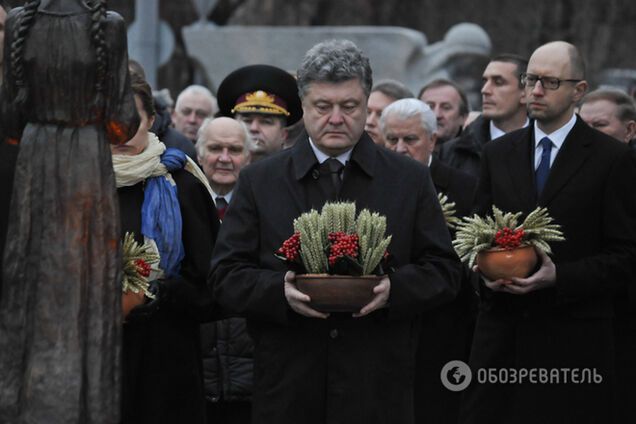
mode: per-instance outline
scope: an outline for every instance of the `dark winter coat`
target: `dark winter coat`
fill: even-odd
[[[201,328],[205,394],[208,402],[221,402],[250,401],[252,396],[253,376],[253,343],[247,331],[245,318],[230,318],[219,321],[203,324]]]
[[[470,175],[476,178],[479,176],[481,156],[483,147],[490,139],[490,120],[480,115],[470,124],[466,128],[459,136],[441,145],[438,156],[441,161],[452,167]]]
[[[452,300],[458,289],[461,266],[450,244],[450,239],[427,168],[412,160],[379,147],[364,133],[352,151],[351,159],[345,168],[339,199],[356,201],[358,210],[366,208],[387,216],[387,233],[393,237],[388,249],[396,258],[397,270],[390,274],[391,288],[388,307],[361,318],[354,318],[346,314],[334,314],[324,320],[306,318],[291,311],[284,295],[283,284],[286,266],[272,254],[293,232],[293,219],[312,208],[320,209],[327,200],[317,162],[306,135],[298,140],[295,146],[260,161],[243,170],[223,223],[213,259],[211,280],[218,303],[231,312],[244,315],[255,344],[254,375],[253,422],[285,424],[360,423],[413,423],[413,381],[415,353],[418,337],[418,314]]]
[[[164,280],[158,309],[144,317],[136,317],[134,309],[124,326],[123,379],[123,424],[158,423],[205,423],[205,412],[199,327],[200,323],[215,318],[211,295],[205,283],[212,250],[218,231],[219,223],[209,192],[196,178],[186,171],[180,170],[171,173],[177,188],[183,223],[182,238],[186,257],[181,261],[180,277]],[[141,234],[141,208],[144,198],[143,183],[118,189],[122,223],[122,234],[133,231],[135,235]]]

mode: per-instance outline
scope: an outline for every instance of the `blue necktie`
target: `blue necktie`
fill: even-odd
[[[547,137],[543,137],[540,141],[542,148],[541,160],[537,169],[535,173],[537,193],[538,198],[541,194],[549,175],[550,167],[550,161],[552,145],[552,141]]]

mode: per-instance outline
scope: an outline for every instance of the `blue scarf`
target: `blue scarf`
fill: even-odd
[[[146,179],[143,204],[141,214],[141,230],[143,235],[154,240],[157,246],[160,256],[160,266],[167,278],[179,276],[180,264],[185,255],[182,240],[182,219],[176,186],[171,183],[165,176],[159,176]],[[166,167],[169,172],[181,169],[186,165],[186,155],[180,150],[172,148],[167,148],[160,158],[161,163]]]

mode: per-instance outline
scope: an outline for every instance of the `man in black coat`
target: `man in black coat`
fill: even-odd
[[[449,391],[441,384],[440,373],[445,364],[452,360],[460,360],[467,361],[475,321],[477,297],[470,278],[474,275],[466,268],[459,295],[453,302],[422,315],[421,331],[416,360],[415,389],[415,422],[456,423],[461,393]],[[446,195],[450,201],[455,203],[456,217],[463,217],[470,212],[475,184],[474,178],[441,162],[433,156],[436,140],[436,117],[428,105],[417,99],[400,99],[385,108],[380,120],[380,128],[387,148],[409,157],[429,167],[432,180],[437,192]]]
[[[218,303],[228,310],[245,316],[255,343],[253,423],[413,423],[413,377],[415,348],[417,344],[418,314],[452,300],[457,290],[461,268],[450,244],[450,238],[426,167],[376,146],[364,130],[367,100],[372,83],[369,61],[352,42],[333,39],[317,45],[308,51],[298,72],[299,92],[303,101],[304,121],[307,132],[293,147],[245,168],[241,173],[232,203],[226,215],[213,257],[211,281]],[[355,314],[326,314],[309,307],[309,298],[295,288],[295,275],[272,254],[293,232],[293,220],[301,214],[336,198],[356,202],[358,210],[368,208],[387,217],[387,233],[393,237],[388,249],[396,259],[396,270],[385,276],[374,290],[375,298]],[[320,163],[336,165],[335,160],[345,166],[339,195],[333,195],[332,175]]]
[[[484,282],[482,297],[470,362],[474,380],[465,393],[460,423],[591,423],[610,422],[613,372],[612,295],[616,288],[633,283],[633,264],[636,259],[636,197],[626,181],[636,181],[636,158],[627,146],[589,127],[574,114],[574,107],[586,90],[583,60],[575,46],[564,42],[552,42],[538,48],[530,58],[527,73],[521,78],[525,85],[530,117],[535,119],[534,125],[506,135],[486,146],[482,160],[482,171],[476,195],[479,214],[489,214],[492,204],[506,212],[522,211],[526,215],[538,206],[546,207],[557,224],[561,225],[566,241],[553,244],[553,258],[540,253],[540,268],[529,277]],[[508,381],[483,381],[492,375]]]
[[[482,75],[483,84],[481,89],[482,99],[482,114],[478,117],[456,138],[440,146],[439,155],[441,161],[455,168],[472,175],[477,178],[479,174],[480,164],[483,148],[487,142],[510,132],[528,125],[525,90],[520,81],[520,76],[525,70],[527,66],[527,59],[513,54],[502,54],[491,59]]]

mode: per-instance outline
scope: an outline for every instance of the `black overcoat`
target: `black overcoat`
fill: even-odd
[[[636,158],[627,146],[587,126],[578,117],[576,123],[566,138],[554,161],[543,194],[537,199],[534,178],[534,127],[530,126],[506,135],[486,145],[482,159],[482,170],[476,194],[477,210],[480,214],[491,213],[491,204],[504,211],[530,213],[537,205],[546,207],[557,224],[561,225],[566,241],[552,243],[556,268],[556,286],[521,296],[493,292],[482,286],[482,301],[471,353],[471,367],[474,373],[480,368],[550,369],[563,368],[593,369],[604,378],[602,384],[553,384],[472,384],[467,391],[462,408],[462,423],[574,422],[578,423],[607,422],[612,413],[610,403],[613,374],[612,295],[617,288],[633,283],[632,267],[636,257],[636,195],[629,182],[636,181]]]
[[[123,424],[158,423],[205,423],[205,408],[199,326],[201,322],[216,318],[211,295],[205,282],[209,267],[209,262],[219,226],[219,222],[210,194],[198,180],[184,169],[170,172],[176,184],[183,224],[182,235],[185,256],[181,263],[179,277],[164,280],[164,292],[158,309],[146,317],[134,317],[134,310],[124,325],[123,368]],[[141,209],[144,197],[142,182],[133,186],[118,188],[123,233],[132,232],[137,236],[141,234]]]
[[[464,266],[460,289],[456,299],[447,304],[423,314],[416,358],[415,389],[415,422],[453,423],[457,421],[461,393],[448,390],[443,384],[440,378],[441,371],[445,364],[453,360],[468,361],[477,310],[478,297],[476,292],[477,282],[477,275]],[[432,181],[438,193],[444,193],[450,202],[455,202],[455,214],[459,219],[468,215],[471,211],[476,180],[473,176],[451,167],[434,157],[429,167]]]
[[[290,149],[245,168],[241,173],[234,196],[226,214],[214,254],[211,279],[217,301],[228,310],[246,316],[255,344],[253,423],[413,423],[413,369],[418,330],[417,314],[452,300],[458,288],[461,267],[450,244],[450,238],[426,166],[379,147],[364,133],[356,145],[345,169],[340,198],[356,202],[358,210],[368,208],[387,217],[387,233],[393,236],[389,250],[397,259],[398,269],[390,275],[391,289],[388,308],[358,319],[336,314],[325,320],[305,318],[291,311],[284,296],[283,279],[287,267],[272,254],[293,232],[293,220],[313,207],[320,209],[327,199],[320,193],[317,160],[305,135]]]

